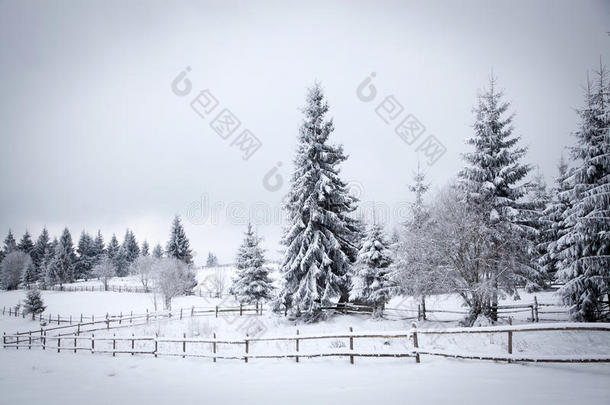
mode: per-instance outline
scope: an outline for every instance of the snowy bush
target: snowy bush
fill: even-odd
[[[32,260],[28,254],[21,251],[14,251],[5,256],[0,266],[0,282],[3,288],[8,290],[17,289],[22,280],[22,276],[26,271],[28,267],[32,264]]]
[[[99,260],[99,263],[94,266],[92,270],[92,276],[98,278],[103,283],[105,292],[108,290],[108,280],[116,275],[116,269],[112,259],[105,255]]]
[[[194,274],[189,266],[184,261],[174,258],[163,258],[154,263],[153,271],[155,275],[155,289],[163,298],[164,305],[166,309],[171,309],[171,302],[172,298],[182,295],[191,295],[193,288],[197,285]]]

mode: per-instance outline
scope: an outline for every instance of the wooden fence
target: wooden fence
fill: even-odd
[[[514,333],[523,333],[565,331],[595,331],[610,332],[610,324],[589,324],[567,323],[554,325],[529,325],[493,327],[437,329],[418,329],[414,326],[408,331],[355,333],[352,328],[346,333],[337,333],[310,335],[300,335],[298,329],[295,335],[275,337],[256,337],[233,340],[218,339],[215,333],[212,338],[195,339],[186,337],[178,338],[167,338],[156,336],[111,336],[97,337],[93,334],[89,336],[47,336],[46,331],[24,334],[3,335],[3,347],[7,349],[14,348],[30,349],[38,347],[44,350],[68,351],[72,352],[85,351],[92,353],[120,354],[162,356],[195,357],[212,359],[215,363],[218,359],[227,360],[240,360],[246,363],[251,359],[293,359],[298,363],[301,358],[340,357],[349,358],[351,365],[356,357],[369,357],[414,358],[416,363],[420,362],[420,355],[439,356],[466,359],[514,362],[544,362],[579,363],[610,362],[610,355],[582,355],[542,356],[512,355],[512,337]],[[428,350],[419,346],[418,336],[438,334],[474,334],[472,333],[497,334],[508,333],[508,355],[450,353],[437,350]],[[374,353],[354,350],[356,339],[399,339],[408,342],[408,350],[397,352],[378,352]],[[306,352],[300,351],[300,343],[304,341],[317,341],[329,339],[344,339],[349,342],[349,350]],[[293,342],[294,351],[282,353],[253,353],[252,349],[257,342]],[[225,345],[241,347],[241,354],[223,354],[219,352],[220,345]],[[194,352],[187,349],[207,344],[210,349],[209,353]],[[174,351],[163,351],[164,346],[177,344],[182,350]],[[102,343],[110,344],[110,348],[99,348]]]
[[[47,315],[40,314],[34,318],[42,322],[73,325],[86,322],[96,323],[96,319],[100,322],[108,322],[109,317],[112,322],[124,323],[128,321],[132,323],[134,319],[155,317],[157,319],[164,317],[172,318],[172,312],[153,312],[149,314],[147,309],[146,314],[133,315],[133,311],[125,314],[99,316],[82,314],[78,316]],[[418,304],[418,309],[398,308],[385,307],[381,314],[385,317],[406,320],[428,320],[450,322],[458,321],[469,313],[467,311],[436,309],[425,308]],[[527,318],[530,322],[548,321],[553,320],[544,318],[544,314],[561,314],[567,317],[569,313],[569,309],[552,304],[539,303],[535,296],[534,301],[530,303],[511,305],[501,305],[497,307],[498,317],[506,319],[518,313],[527,313],[531,315]],[[216,317],[239,312],[240,315],[253,311],[257,314],[262,314],[264,306],[262,303],[254,306],[246,306],[242,305],[230,307],[217,306],[213,307],[199,307],[183,308],[173,312],[173,316],[183,317],[182,312],[189,311],[195,315],[215,315]],[[322,310],[354,314],[373,314],[373,308],[365,305],[349,304],[338,306],[323,307]],[[3,307],[1,315],[28,317],[26,312],[15,307]],[[441,320],[430,316],[436,314],[454,314],[459,316]],[[288,307],[282,312],[287,315]]]

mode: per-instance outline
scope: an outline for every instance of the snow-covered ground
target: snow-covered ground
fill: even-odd
[[[415,364],[414,359],[357,359],[354,366],[345,358],[303,359],[298,365],[292,360],[251,359],[248,364],[234,360],[213,362],[207,359],[119,355],[115,358],[104,354],[78,353],[6,348],[0,353],[0,382],[0,404],[44,402],[65,404],[85,400],[92,403],[114,403],[128,397],[131,403],[169,402],[198,403],[238,403],[256,398],[257,402],[274,403],[368,403],[374,400],[395,403],[415,401],[485,403],[566,403],[583,402],[608,403],[610,399],[610,364],[509,364],[422,356],[421,364]],[[397,319],[375,320],[366,315],[340,315],[318,324],[299,324],[267,311],[263,315],[215,317],[211,315],[192,318],[152,321],[145,325],[95,332],[96,336],[153,336],[156,332],[162,337],[209,337],[215,332],[218,338],[241,339],[256,324],[258,336],[293,336],[298,328],[301,335],[329,333],[346,333],[351,326],[355,332],[408,330],[414,321]],[[104,292],[66,292],[44,291],[43,296],[49,312],[65,316],[94,315],[138,313],[153,309],[152,294]],[[520,332],[514,334],[513,353],[523,355],[610,355],[610,332]],[[463,353],[507,354],[507,334],[486,334],[430,336],[419,334],[420,348]],[[410,339],[355,339],[355,350],[359,352],[408,352],[414,347]],[[301,353],[326,352],[348,347],[348,339],[301,341]],[[173,300],[173,308],[208,307],[231,304],[227,299],[214,299],[190,296]],[[294,351],[294,342],[252,342],[250,354],[286,353]],[[0,331],[10,332],[39,329],[39,322],[0,315]],[[443,295],[429,298],[426,305],[436,309],[461,310],[459,298]],[[25,296],[24,291],[0,292],[0,307],[13,306]],[[418,322],[418,329],[456,327],[457,322],[432,321]],[[218,345],[218,355],[243,355],[243,346]],[[406,308],[417,308],[414,300],[395,298],[390,305]],[[211,354],[211,344],[202,344],[198,347],[188,346],[189,353]],[[553,292],[536,293],[540,303],[557,303]],[[180,344],[165,344],[159,351],[180,353]],[[503,304],[531,302],[533,295],[521,293],[521,301],[504,300]],[[108,348],[109,342],[96,342],[96,349]],[[136,346],[146,350],[150,342],[139,342]],[[514,323],[527,323],[525,317],[516,319]],[[120,341],[118,349],[130,343]]]
[[[360,361],[355,365],[336,360],[308,360],[297,364],[285,361],[261,360],[248,363],[221,362],[215,363],[202,359],[160,358],[155,359],[135,356],[112,356],[19,350],[1,350],[0,358],[0,404],[32,403],[59,404],[105,404],[128,403],[132,405],[169,403],[192,404],[242,404],[246,403],[287,404],[316,403],[320,404],[423,403],[512,404],[607,403],[610,399],[610,368],[604,365],[522,365],[426,358],[420,365],[408,360],[378,360]]]

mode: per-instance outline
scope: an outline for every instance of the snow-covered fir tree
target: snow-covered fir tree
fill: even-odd
[[[148,242],[145,240],[144,240],[141,247],[140,254],[141,256],[146,257],[150,255],[150,248]]]
[[[7,255],[12,252],[16,250],[17,250],[17,244],[11,230],[9,229],[8,233],[4,241],[4,254]]]
[[[46,250],[41,265],[40,272],[40,278],[44,283],[45,285],[50,284],[54,284],[53,275],[53,268],[56,248],[59,243],[57,238],[55,237],[49,244]]]
[[[24,303],[24,310],[26,314],[31,314],[34,321],[37,314],[41,314],[46,308],[42,299],[40,291],[36,288],[35,288],[28,291]]]
[[[152,257],[158,259],[162,258],[163,256],[163,249],[161,245],[160,244],[156,244],[152,252]]]
[[[116,275],[119,277],[124,277],[128,275],[130,263],[128,257],[128,253],[126,247],[123,245],[121,245],[113,258],[113,262],[116,269]]]
[[[530,234],[531,242],[529,246],[529,251],[532,261],[532,266],[541,276],[536,284],[529,282],[526,285],[526,292],[536,291],[540,288],[550,283],[551,279],[545,268],[540,265],[540,259],[545,253],[545,246],[548,241],[548,230],[552,224],[546,218],[544,214],[552,198],[541,170],[539,166],[530,184],[530,187],[524,199],[528,204],[529,220],[525,221],[526,225],[532,228],[535,232]],[[515,292],[515,298],[519,297],[517,292]]]
[[[48,231],[45,226],[37,239],[32,250],[30,254],[36,270],[36,281],[44,278],[44,260],[46,252],[50,249],[50,239]]]
[[[239,248],[236,258],[236,264],[237,270],[230,291],[240,303],[250,304],[271,299],[273,290],[272,281],[269,276],[269,270],[265,265],[264,251],[260,246],[261,238],[255,234],[250,223],[249,224],[242,244]]]
[[[62,287],[64,283],[69,282],[74,280],[74,272],[76,257],[71,235],[68,229],[65,228],[55,247],[55,252],[51,267],[51,271],[50,278],[51,282],[58,284]]]
[[[543,273],[551,280],[555,279],[559,261],[558,255],[559,251],[557,242],[565,233],[565,229],[563,225],[564,212],[570,207],[569,194],[571,186],[568,180],[571,176],[567,162],[563,156],[562,156],[558,164],[558,175],[555,179],[555,184],[550,194],[550,198],[543,212],[540,220],[544,227],[540,236],[537,250],[539,254],[538,263]]]
[[[347,159],[342,147],[333,145],[328,142],[334,128],[332,120],[325,119],[328,109],[321,87],[317,84],[307,91],[307,104],[303,111],[305,117],[300,129],[292,177],[285,207],[289,225],[284,234],[282,241],[286,248],[281,267],[283,282],[276,308],[285,305],[291,309],[291,313],[306,320],[314,320],[321,315],[320,308],[331,304],[338,297],[340,303],[349,300],[351,266],[357,254],[359,223],[348,215],[356,209],[357,199],[349,194],[345,182],[339,177],[339,165]]]
[[[575,134],[577,145],[572,148],[572,156],[578,165],[571,176],[572,188],[567,191],[571,205],[564,214],[564,225],[566,232],[558,241],[561,260],[557,277],[566,284],[558,290],[565,304],[570,305],[572,317],[577,320],[586,321],[610,320],[610,313],[607,302],[610,301],[610,130],[610,89],[607,69],[602,66],[596,74],[596,80],[587,89],[584,108],[579,111],[580,125]]]
[[[91,252],[94,258],[94,263],[98,263],[106,252],[103,235],[102,234],[100,230],[98,230],[97,234],[93,241],[91,249]]]
[[[215,254],[211,252],[209,252],[206,262],[206,267],[213,267],[218,266],[218,260]]]
[[[91,271],[96,259],[93,244],[93,240],[87,232],[83,231],[80,236],[79,241],[77,247],[78,258],[75,264],[75,278],[89,278]]]
[[[17,248],[25,253],[30,254],[31,254],[32,250],[34,246],[30,235],[28,231],[26,230],[20,241],[17,246]]]
[[[140,254],[140,248],[138,244],[134,234],[131,230],[127,229],[124,240],[122,245],[124,249],[126,258],[128,264],[132,263]]]
[[[520,162],[528,149],[519,145],[520,137],[513,135],[512,116],[507,114],[510,103],[503,101],[503,92],[497,91],[495,78],[491,77],[488,89],[483,94],[479,95],[473,136],[466,143],[474,147],[474,151],[464,154],[464,158],[468,165],[459,174],[460,182],[469,205],[475,210],[479,210],[486,222],[491,234],[494,255],[489,259],[494,262],[486,276],[486,282],[478,286],[481,304],[474,305],[494,321],[498,318],[495,306],[502,291],[514,294],[517,283],[529,283],[534,286],[541,281],[541,275],[531,264],[529,253],[531,238],[535,231],[526,222],[532,217],[528,207],[522,200],[528,189],[523,182],[531,167]],[[472,313],[470,318],[476,318],[479,314]]]
[[[38,280],[38,274],[37,269],[35,265],[32,260],[28,265],[25,270],[22,277],[22,281],[25,286],[28,287],[33,284]]]
[[[186,236],[180,217],[176,215],[173,221],[170,233],[170,238],[167,243],[166,248],[167,257],[172,257],[182,261],[188,264],[192,263],[192,252],[190,248],[190,243]]]
[[[352,297],[356,302],[372,306],[373,308],[373,317],[380,317],[386,303],[390,300],[393,287],[390,278],[390,271],[389,267],[393,261],[393,255],[390,249],[390,243],[386,240],[382,226],[378,224],[372,224],[365,233],[365,237],[360,248],[355,266],[355,273],[353,280]]]
[[[120,245],[117,238],[115,234],[113,234],[106,248],[106,254],[110,260],[115,260],[116,257],[120,248]]]

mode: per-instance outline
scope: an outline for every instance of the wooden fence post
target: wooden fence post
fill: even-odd
[[[109,315],[107,312],[106,316],[106,320],[105,320],[107,328],[108,330],[109,328],[110,321],[109,319]]]
[[[246,354],[244,358],[246,364],[247,362],[248,364],[248,359],[249,345],[248,334],[246,334],[245,345],[245,352]]]
[[[417,325],[415,323],[412,325],[413,329],[413,344],[415,349],[418,349],[418,338],[416,329]],[[420,363],[420,356],[418,350],[416,353],[416,363]]]
[[[33,332],[29,331],[28,344],[28,349],[31,350],[32,338],[32,333]]]
[[[61,342],[61,338],[59,336],[57,339],[57,352],[60,353]]]
[[[196,307],[192,306],[191,309],[191,315],[189,316],[194,317],[194,308]]]
[[[350,350],[353,351],[354,349],[354,339],[351,335],[349,339],[350,346]],[[354,364],[354,357],[352,354],[350,357],[350,363],[353,364]],[[353,331],[353,329],[350,325],[349,330],[351,334]]]
[[[46,348],[46,331],[44,331],[44,335],[41,328],[41,334],[42,338],[41,336],[42,342],[42,349],[45,350]]]
[[[76,333],[79,337],[80,335],[80,328],[81,324],[79,324],[81,323],[77,324],[77,331]]]
[[[183,348],[182,346],[183,356],[181,357],[185,358],[186,350],[186,333],[183,333]],[[182,314],[182,309],[181,312]]]
[[[146,310],[146,323],[149,323],[149,316],[148,307]]]
[[[531,322],[535,322],[534,307],[534,305],[530,305],[531,311]]]
[[[19,340],[19,335],[17,335],[16,342],[16,350],[20,349],[19,348],[19,342],[20,338]]]
[[[158,344],[158,333],[155,333],[154,346],[154,357],[157,358]]]
[[[74,353],[77,353],[77,343],[76,332],[74,335]]]
[[[295,346],[296,344],[297,354],[299,351],[299,338],[296,338],[295,343],[296,341]],[[294,358],[296,358],[298,364],[299,360],[299,356],[298,355]],[[297,328],[297,336],[299,335],[299,331]]]
[[[80,323],[84,322],[83,321],[83,315],[81,312],[80,317]]]
[[[287,315],[288,308],[287,305],[285,305],[284,316],[288,316]]]
[[[240,303],[239,308],[239,316],[241,317],[243,313],[243,307],[242,303]]]
[[[180,318],[178,319],[182,320],[183,316],[183,310],[184,309],[180,308]]]
[[[113,357],[115,357],[116,353],[116,344],[115,335],[113,332]]]
[[[216,306],[215,309],[215,317],[218,318],[218,306]]]
[[[122,312],[120,312],[119,319],[119,326],[122,322]]]
[[[60,322],[60,316],[58,313],[57,318],[57,323],[59,326]]]
[[[508,331],[508,354],[512,354],[512,347],[513,341],[512,343],[513,337],[513,333],[512,331]],[[512,317],[509,317],[508,321],[509,325],[512,325]],[[509,360],[509,364],[511,362],[510,358]]]
[[[131,353],[132,357],[134,355],[135,347],[134,333],[132,333],[131,347],[132,351]]]
[[[130,324],[133,324],[133,311],[134,310],[130,311]]]
[[[537,297],[535,295],[534,297],[534,308],[535,318],[535,322],[539,322],[538,305]]]
[[[72,315],[70,315],[69,320],[69,324],[72,325]]]
[[[213,344],[213,353],[216,354],[217,350],[216,338],[216,334],[214,331],[213,336],[214,341]],[[216,362],[216,357],[214,357],[213,360],[213,362]]]
[[[6,346],[6,332],[3,332],[3,347],[5,350]]]
[[[94,334],[92,334],[91,339],[91,353],[93,354],[95,350]]]

